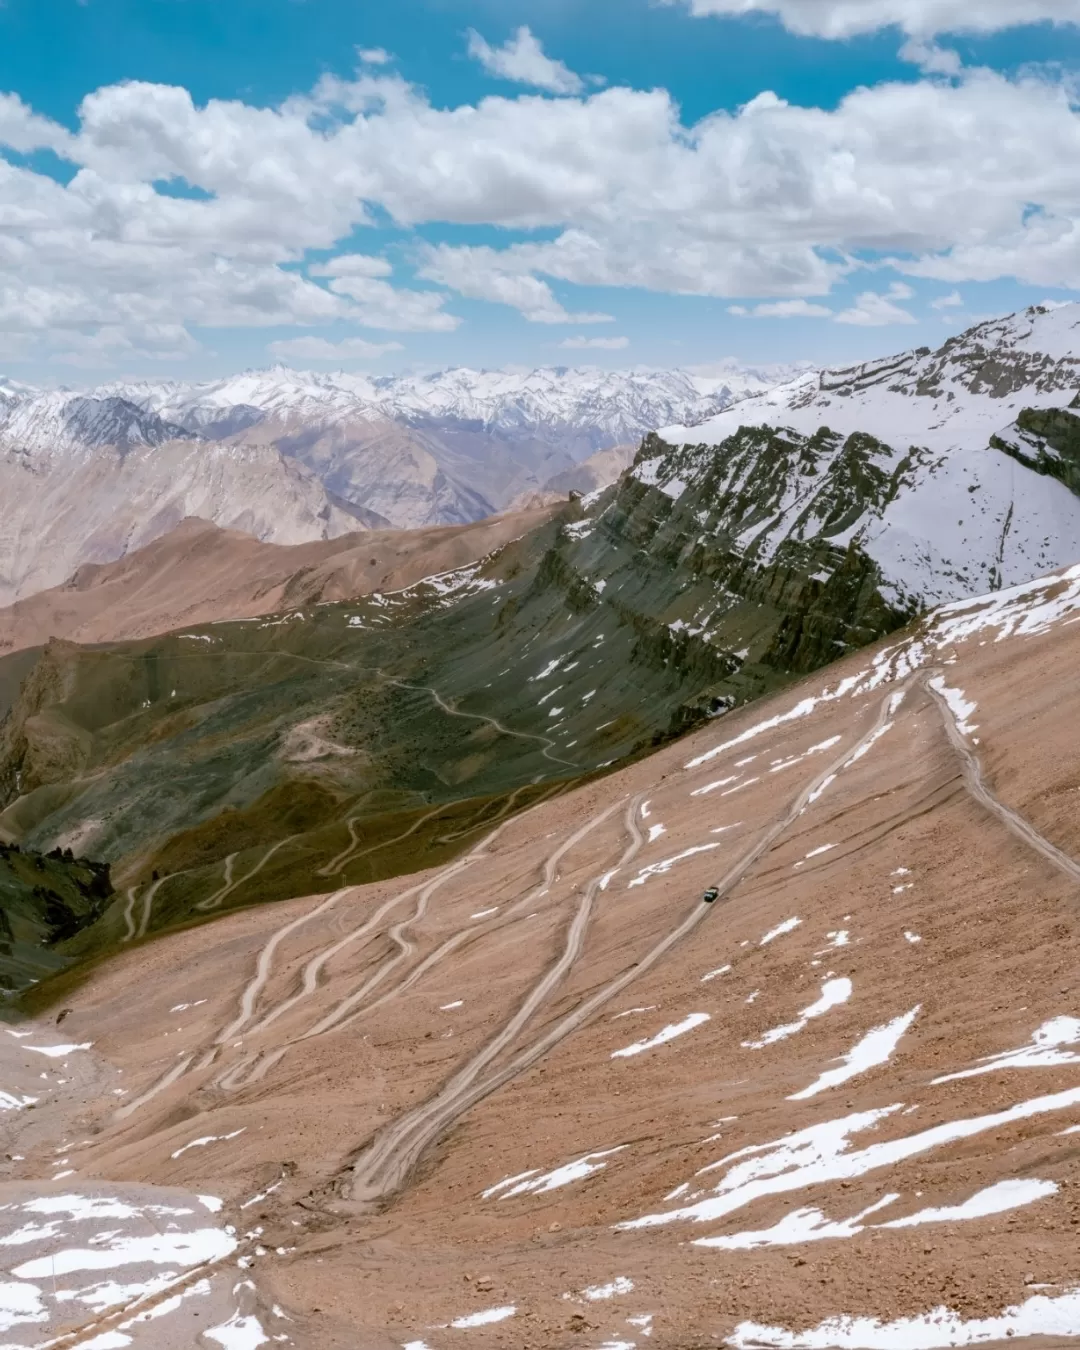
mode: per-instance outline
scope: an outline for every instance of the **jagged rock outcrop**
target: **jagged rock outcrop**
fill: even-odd
[[[8,995],[61,968],[66,961],[57,947],[91,926],[102,916],[114,893],[108,864],[75,857],[70,849],[56,849],[45,855],[21,848],[16,844],[0,842],[0,991]]]
[[[1009,455],[1027,468],[1056,479],[1080,497],[1080,415],[1065,408],[1023,410],[1012,427],[991,438],[991,446]],[[1079,399],[1074,401],[1071,407],[1080,407]]]

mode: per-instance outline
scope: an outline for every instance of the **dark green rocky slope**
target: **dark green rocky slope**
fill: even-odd
[[[899,453],[868,435],[743,426],[719,445],[677,446],[647,437],[629,474],[478,565],[393,593],[256,620],[211,624],[138,642],[85,646],[53,641],[29,664],[25,652],[0,661],[0,692],[9,691],[0,730],[0,837],[40,852],[60,847],[110,863],[118,890],[100,920],[49,940],[54,959],[71,961],[236,907],[414,871],[450,859],[510,811],[557,792],[907,624],[926,604],[920,588],[872,556],[864,540],[889,538],[890,520],[937,461],[922,449]],[[979,491],[963,489],[960,531],[976,531],[982,506]],[[965,594],[961,570],[950,583],[935,563],[934,582]]]
[[[13,991],[42,980],[69,964],[65,947],[75,936],[94,925],[107,910],[113,894],[109,865],[75,858],[70,851],[55,850],[47,855],[21,849],[16,845],[0,843],[0,991]]]
[[[826,538],[798,539],[768,558],[742,539],[769,503],[721,491],[709,472],[679,497],[632,477],[473,568],[392,594],[260,620],[214,624],[141,642],[86,647],[55,641],[40,653],[0,727],[0,831],[36,849],[71,848],[111,863],[119,892],[103,922],[67,942],[74,955],[236,905],[278,899],[428,866],[452,856],[502,814],[593,774],[904,623],[911,612],[882,600],[869,559]],[[831,481],[830,520],[840,526],[865,495],[895,490],[867,466],[863,446],[853,440]],[[771,481],[818,451],[766,434],[739,447]]]

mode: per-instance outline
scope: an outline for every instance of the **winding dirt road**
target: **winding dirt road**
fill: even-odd
[[[244,876],[234,879],[232,875],[234,862],[237,854],[230,854],[225,861],[224,886],[207,899],[197,904],[194,908],[203,913],[219,907],[222,901],[239,886],[249,881],[264,868],[274,854],[298,837],[293,835],[281,839],[274,843]]]
[[[424,887],[414,887],[388,901],[357,930],[313,956],[303,971],[300,990],[270,1009],[250,1032],[259,1033],[318,989],[318,975],[327,963],[354,935],[373,933],[391,907],[417,893],[419,897],[417,907],[409,917],[390,928],[388,935],[399,950],[379,966],[367,979],[306,1031],[273,1050],[251,1057],[222,1076],[216,1085],[228,1091],[260,1080],[296,1044],[345,1026],[412,988],[424,975],[481,930],[493,931],[504,926],[547,893],[554,883],[559,862],[579,842],[617,810],[617,804],[596,815],[560,845],[545,861],[542,880],[490,925],[471,925],[459,931],[424,959],[401,983],[364,1007],[364,1000],[415,950],[406,930],[424,916],[431,893],[474,861],[482,858],[500,830],[488,835],[470,854],[448,867]],[[236,1022],[220,1038],[223,1043],[240,1028]],[[245,1006],[256,982],[260,972],[245,993]],[[309,918],[329,907],[328,901]],[[300,925],[296,920],[289,931]]]
[[[931,681],[937,677],[943,677],[945,672],[939,669],[930,669],[919,675],[919,682],[937,706],[942,718],[949,741],[959,760],[961,772],[966,789],[978,802],[994,815],[1017,837],[1072,880],[1080,882],[1080,864],[1035,830],[1023,817],[1000,801],[987,786],[979,759],[961,731],[946,698],[932,686]]]
[[[580,771],[582,766],[566,760],[552,753],[555,743],[552,739],[535,734],[515,731],[507,727],[497,719],[487,715],[462,712],[446,702],[433,687],[411,684],[379,672],[388,683],[400,688],[429,694],[438,707],[450,716],[478,721],[488,724],[505,736],[537,742],[543,746],[542,755],[551,761]]]
[[[365,1209],[378,1205],[400,1190],[425,1151],[454,1121],[485,1097],[534,1064],[659,961],[717,910],[696,898],[685,918],[631,967],[580,1004],[537,1041],[488,1078],[476,1082],[478,1075],[529,1021],[541,998],[559,983],[580,948],[593,897],[603,877],[593,880],[568,936],[567,948],[513,1019],[493,1041],[451,1079],[439,1093],[405,1115],[383,1132],[353,1165],[342,1187],[343,1196]],[[810,803],[865,748],[873,744],[887,727],[898,691],[890,690],[871,729],[827,766],[799,793],[787,810],[729,870],[716,884],[721,899],[727,896]],[[633,817],[641,803],[635,797],[626,819],[634,839],[618,865],[623,866],[640,848],[641,836]]]
[[[240,1036],[265,1034],[277,1020],[317,993],[325,966],[347,947],[383,933],[395,948],[356,987],[304,1031],[279,1044],[244,1054],[217,1079],[215,1086],[232,1091],[262,1079],[295,1044],[344,1028],[415,986],[434,967],[480,935],[509,924],[551,890],[564,856],[620,807],[616,802],[583,824],[546,857],[540,881],[488,924],[470,924],[442,942],[389,990],[381,987],[415,955],[417,944],[411,931],[423,918],[436,890],[482,859],[506,823],[502,823],[469,852],[428,880],[389,897],[361,924],[312,956],[301,971],[298,986],[286,997],[259,1010],[280,945],[299,928],[326,914],[355,888],[340,889],[309,912],[275,930],[258,956],[255,972],[243,990],[238,1011],[202,1055],[185,1057],[148,1091],[115,1114],[125,1118],[194,1067],[207,1067]],[[379,1206],[401,1189],[426,1150],[475,1104],[536,1063],[660,961],[719,909],[696,898],[682,919],[633,964],[573,1008],[537,1040],[521,1048],[492,1072],[492,1065],[526,1032],[542,1005],[561,986],[581,955],[598,895],[612,871],[610,867],[587,883],[568,927],[563,948],[504,1026],[435,1093],[385,1128],[350,1167],[339,1188],[342,1195],[364,1210]],[[803,787],[786,809],[715,883],[721,900],[731,893],[805,811],[888,731],[903,699],[916,684],[925,690],[940,714],[967,791],[1029,847],[1075,881],[1080,881],[1080,865],[1042,836],[1015,811],[1001,803],[987,786],[979,760],[960,730],[948,702],[929,682],[940,672],[926,669],[887,691],[872,725]],[[625,829],[630,838],[613,870],[627,866],[644,844],[639,821],[642,794],[625,805]],[[383,922],[397,906],[416,897],[412,911],[387,929]],[[129,891],[128,910],[135,904]]]
[[[157,892],[163,884],[176,874],[172,873],[153,881],[143,894],[141,916],[137,925],[134,918],[137,899],[138,885],[127,888],[123,916],[126,926],[125,934],[121,938],[121,942],[125,943],[145,937],[148,931],[153,909],[153,902]]]
[[[543,1002],[561,984],[581,953],[596,897],[610,869],[589,881],[568,930],[563,950],[526,997],[514,1016],[436,1095],[395,1122],[354,1165],[346,1196],[367,1205],[398,1188],[423,1151],[446,1127],[492,1088],[490,1079],[475,1087],[477,1077],[527,1026]],[[631,839],[616,866],[616,871],[632,860],[644,843],[638,820],[644,794],[638,794],[627,805],[624,822]],[[504,1072],[496,1077],[499,1083],[514,1075]]]

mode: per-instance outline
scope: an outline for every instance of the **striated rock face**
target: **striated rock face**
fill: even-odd
[[[657,437],[648,440],[631,475],[680,501],[686,488],[707,514],[701,521],[706,536],[729,540],[738,553],[756,566],[799,555],[817,564],[822,549],[863,551],[877,566],[880,587],[890,604],[907,611],[1024,581],[1080,556],[1080,502],[1057,481],[1023,468],[1001,451],[986,447],[942,453],[918,446],[898,450],[866,433],[841,434],[823,427],[808,435],[786,428],[744,427],[719,444],[669,446]]]
[[[184,438],[122,446],[111,444],[87,451],[64,443],[52,450],[7,444],[0,457],[0,605],[59,584],[85,563],[109,563],[167,533],[187,517],[196,516],[266,541],[287,544],[334,538],[362,526],[354,514],[335,505],[315,476],[270,446],[238,446],[203,442],[184,433]]]
[[[634,467],[614,486],[582,500],[582,519],[567,525],[555,558],[547,560],[540,576],[615,613],[639,632],[638,655],[685,671],[686,716],[731,706],[794,674],[806,673],[907,623],[930,606],[1022,582],[1080,557],[1080,500],[1060,483],[992,447],[947,454],[916,446],[898,450],[866,432],[841,433],[822,426],[809,434],[768,425],[741,427],[718,444],[669,444],[658,436],[646,437]]]
[[[1080,415],[1068,409],[1024,409],[1014,425],[991,439],[991,445],[1037,472],[1056,479],[1076,494],[1080,496]],[[1075,399],[1071,407],[1080,406]]]
[[[0,380],[0,492],[8,510],[0,527],[0,605],[60,582],[83,563],[114,561],[194,515],[275,543],[327,540],[355,528],[415,528],[472,523],[504,509],[600,449],[638,439],[661,420],[711,416],[739,393],[767,387],[763,374],[729,372],[728,380],[698,380],[682,372],[606,372],[554,369],[515,374],[461,370],[386,380],[343,374],[317,376],[276,368],[199,386],[172,382],[108,386],[89,393],[45,392]]]

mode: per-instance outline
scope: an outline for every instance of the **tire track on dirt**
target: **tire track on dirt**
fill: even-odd
[[[717,908],[696,899],[692,911],[633,966],[605,985],[561,1019],[548,1032],[487,1078],[476,1081],[479,1071],[492,1060],[491,1045],[498,1044],[501,1050],[508,1042],[501,1034],[460,1070],[438,1093],[400,1118],[381,1133],[351,1167],[341,1186],[342,1195],[365,1211],[377,1206],[402,1188],[426,1149],[470,1108],[534,1064],[637,979],[658,963],[674,946],[692,933]],[[871,728],[853,745],[831,762],[799,793],[786,810],[730,868],[716,884],[720,899],[725,898],[812,802],[823,793],[841,771],[863,754],[887,729],[894,708],[911,685],[910,679],[899,690],[888,693]],[[539,1003],[531,998],[525,1006],[535,1008]],[[520,1011],[509,1025],[521,1021]],[[564,963],[565,954],[551,971]]]
[[[270,847],[248,873],[237,879],[232,878],[233,862],[238,855],[234,853],[226,859],[225,872],[226,884],[212,896],[196,905],[195,909],[201,912],[206,912],[219,907],[223,899],[239,886],[251,880],[268,862],[275,853],[299,836],[293,835],[279,840]]]
[[[135,938],[142,938],[146,936],[152,915],[153,903],[156,893],[160,888],[174,873],[153,881],[143,896],[141,920]]]
[[[489,1083],[505,1081],[514,1074],[506,1068],[493,1078],[476,1085],[478,1076],[528,1025],[543,1002],[561,984],[580,956],[597,894],[610,869],[590,880],[568,929],[562,953],[537,982],[515,1014],[487,1044],[463,1066],[435,1096],[391,1125],[353,1168],[347,1196],[367,1204],[398,1188],[427,1145],[472,1104],[490,1091]],[[629,863],[645,842],[637,819],[645,793],[633,797],[625,810],[625,824],[631,839],[616,866],[616,870]]]
[[[435,966],[482,931],[489,934],[509,924],[523,911],[548,893],[558,876],[558,865],[569,851],[618,809],[617,803],[593,817],[564,841],[545,861],[541,881],[489,925],[471,925],[455,934],[432,952],[399,984],[365,1007],[355,1007],[360,994],[369,992],[373,986],[369,980],[362,989],[346,999],[310,1029],[263,1056],[246,1078],[231,1072],[217,1085],[228,1088],[246,1086],[260,1080],[292,1047],[316,1036],[344,1028],[361,1016],[367,1015],[410,989]],[[253,1032],[268,1024],[271,1019],[265,1019]],[[406,924],[416,921],[414,915]]]
[[[938,667],[922,672],[919,681],[938,708],[951,746],[959,760],[962,778],[969,794],[1003,823],[1008,830],[1074,882],[1080,882],[1080,864],[1042,835],[1017,812],[1000,801],[987,785],[979,758],[966,740],[947,699],[929,683],[934,677],[944,677],[945,672]]]
[[[134,918],[134,912],[138,886],[132,886],[127,889],[125,906],[122,916],[126,925],[126,931],[120,942],[128,942],[135,938],[137,929]]]
[[[307,913],[283,925],[272,934],[257,957],[255,973],[242,991],[238,1015],[216,1035],[213,1044],[186,1057],[180,1065],[175,1065],[145,1093],[113,1116],[122,1120],[180,1078],[190,1067],[196,1072],[212,1067],[229,1041],[242,1034],[255,1034],[317,991],[319,976],[326,964],[348,946],[373,933],[389,912],[402,902],[424,891],[428,893],[422,902],[424,908],[433,891],[486,854],[487,849],[510,822],[505,819],[470,852],[452,863],[428,883],[420,883],[387,899],[365,922],[313,956],[302,971],[300,989],[270,1009],[254,1028],[247,1029],[272,973],[274,955],[284,940],[296,930],[337,906],[341,899],[358,889],[354,886],[338,890]],[[214,1085],[229,1090],[251,1081],[244,1075],[254,1067],[258,1069],[257,1078],[262,1078],[296,1040],[269,1054],[247,1055],[223,1074]],[[416,919],[416,915],[391,931],[401,946],[405,926]],[[380,980],[401,962],[392,957]],[[369,979],[362,988],[365,994],[373,987]],[[565,852],[557,851],[555,862]],[[584,828],[573,840],[587,832]]]
[[[556,743],[552,739],[535,734],[515,731],[507,727],[497,719],[487,715],[462,712],[448,704],[432,686],[415,685],[384,675],[386,682],[404,689],[428,693],[439,708],[450,716],[480,721],[490,725],[505,736],[538,742],[545,747],[542,752],[543,756],[556,763],[581,771],[581,766],[551,753]]]

